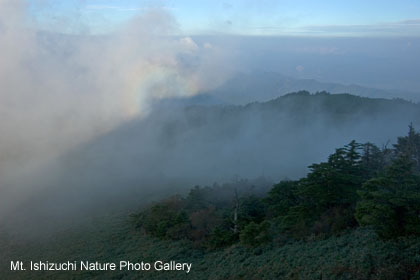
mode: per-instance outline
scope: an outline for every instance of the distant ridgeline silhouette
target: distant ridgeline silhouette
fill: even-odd
[[[238,73],[222,85],[212,90],[203,93],[223,102],[233,104],[244,104],[255,101],[266,101],[291,92],[297,92],[301,90],[306,90],[310,92],[319,92],[326,91],[333,94],[344,93],[351,93],[360,96],[376,98],[390,98],[401,97],[408,100],[420,101],[419,92],[409,92],[395,89],[391,90],[372,88],[353,84],[349,85],[345,85],[337,83],[322,82],[312,79],[299,79],[286,76],[278,73],[270,72],[252,72],[250,73]]]

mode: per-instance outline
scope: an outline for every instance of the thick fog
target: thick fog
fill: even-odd
[[[243,106],[229,105],[272,99],[289,89],[328,90],[331,85],[316,82],[310,83],[300,78],[318,79],[323,82],[354,83],[388,89],[414,90],[419,84],[413,75],[418,64],[418,39],[397,39],[385,48],[382,40],[346,39],[247,38],[232,36],[173,36],[177,31],[176,19],[164,10],[147,10],[111,33],[104,35],[59,34],[39,31],[25,20],[25,1],[0,0],[0,221],[32,222],[39,227],[41,221],[65,221],[107,208],[135,207],[136,203],[150,201],[164,192],[169,194],[187,190],[196,184],[209,184],[243,178],[267,177],[275,181],[285,178],[297,178],[306,174],[308,165],[324,160],[335,149],[355,139],[361,142],[371,141],[381,146],[404,134],[409,123],[420,124],[418,105],[399,101],[382,101],[372,107],[355,107],[349,112],[323,101],[322,96],[292,97],[266,103],[255,103]],[[378,97],[405,97],[398,91],[375,91],[368,88],[334,86],[336,91],[356,89],[352,93]],[[405,52],[397,52],[405,46]]]
[[[27,8],[26,1],[0,0],[0,50],[1,54],[0,73],[0,168],[1,212],[33,195],[34,174],[39,174],[39,169],[76,146],[106,132],[131,119],[146,116],[150,110],[149,104],[156,99],[178,96],[191,96],[201,90],[210,89],[222,83],[229,72],[229,67],[221,67],[221,63],[228,63],[229,59],[225,57],[219,48],[210,44],[198,45],[189,37],[185,36],[180,37],[168,36],[176,32],[177,26],[175,19],[165,11],[150,9],[140,14],[109,35],[88,35],[60,34],[40,31],[26,19]],[[44,177],[52,175],[43,173],[37,177]]]

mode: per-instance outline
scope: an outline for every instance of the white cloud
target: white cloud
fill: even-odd
[[[225,59],[219,59],[224,53],[219,49],[210,50],[201,48],[189,37],[180,39],[170,36],[177,28],[177,24],[171,15],[160,9],[151,9],[135,17],[114,33],[103,36],[81,36],[39,32],[24,25],[25,19],[25,8],[24,1],[10,0],[0,0],[0,51],[1,55],[0,72],[0,186],[12,174],[22,174],[22,170],[34,168],[77,145],[111,129],[124,121],[147,114],[150,109],[150,102],[159,98],[194,95],[200,90],[216,86],[226,78],[226,72],[218,70]],[[6,191],[3,186],[0,196],[2,200],[7,199]]]

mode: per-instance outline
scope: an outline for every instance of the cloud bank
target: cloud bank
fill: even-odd
[[[0,76],[0,196],[6,199],[22,194],[18,186],[7,188],[15,179],[34,172],[42,165],[73,147],[108,131],[127,120],[147,115],[151,109],[150,105],[154,100],[168,97],[191,96],[202,90],[217,86],[224,81],[227,70],[219,71],[219,62],[224,61],[222,50],[216,47],[209,48],[195,43],[191,38],[171,36],[176,31],[177,25],[175,19],[166,11],[159,9],[149,9],[138,15],[111,34],[98,36],[90,35],[66,35],[49,32],[42,32],[29,25],[26,1],[14,0],[0,0],[0,51],[1,55]]]

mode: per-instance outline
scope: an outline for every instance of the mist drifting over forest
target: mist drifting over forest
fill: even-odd
[[[140,197],[171,188],[185,190],[196,184],[209,184],[241,178],[251,179],[263,176],[276,181],[285,178],[297,178],[306,174],[308,165],[326,158],[337,147],[343,146],[354,139],[361,142],[373,142],[380,146],[393,144],[397,136],[404,134],[409,123],[420,124],[417,70],[420,65],[420,39],[410,36],[391,38],[325,38],[278,36],[244,36],[224,34],[196,35],[183,34],[170,9],[155,7],[139,10],[138,14],[106,34],[61,32],[40,28],[34,19],[28,21],[29,5],[26,1],[0,0],[0,222],[33,213],[37,219],[74,212],[83,213],[110,203],[124,205],[127,198],[136,195]],[[378,98],[402,98],[413,101],[371,99],[352,96],[302,93],[280,97],[285,93],[308,89],[311,93],[326,90],[332,93],[345,93]],[[63,18],[59,23],[65,31],[68,21]]]

